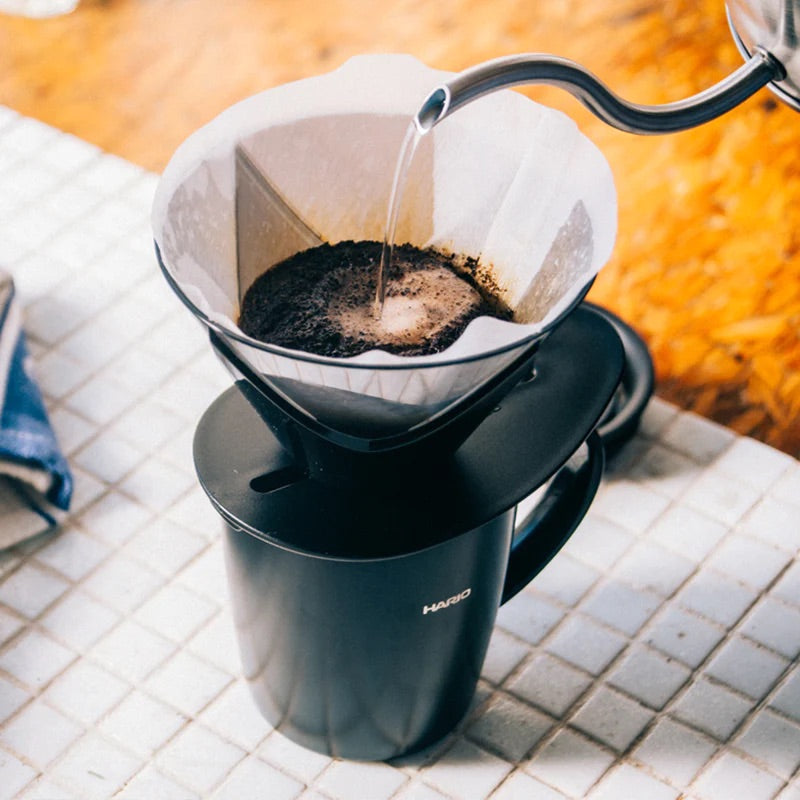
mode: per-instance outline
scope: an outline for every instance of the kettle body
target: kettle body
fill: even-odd
[[[745,58],[749,58],[759,49],[769,52],[780,62],[783,72],[779,79],[768,83],[769,87],[782,101],[800,111],[800,53],[798,49],[798,35],[800,31],[800,0],[726,0],[728,19],[736,43]]]

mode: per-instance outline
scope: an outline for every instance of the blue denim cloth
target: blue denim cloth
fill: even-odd
[[[25,336],[20,323],[21,314],[15,303],[14,285],[9,276],[0,270],[0,475],[6,474],[28,486],[33,492],[25,492],[35,506],[37,494],[58,509],[68,510],[73,484],[68,464],[62,454],[49,421],[39,388],[27,369],[30,363]],[[34,509],[47,520],[48,515],[43,505]]]

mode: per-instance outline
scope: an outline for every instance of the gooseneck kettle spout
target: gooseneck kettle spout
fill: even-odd
[[[781,64],[766,51],[759,49],[744,65],[718,84],[687,99],[662,105],[641,105],[624,100],[610,90],[600,79],[580,65],[565,58],[544,54],[524,54],[498,58],[465,70],[435,89],[424,102],[415,119],[418,130],[426,131],[461,107],[485,95],[500,89],[519,85],[542,84],[554,85],[571,93],[597,116],[610,125],[627,132],[642,134],[660,134],[688,129],[714,119],[735,107],[772,81],[781,79],[783,71]]]
[[[800,109],[800,62],[795,21],[800,17],[800,0],[728,0],[728,17],[735,40],[746,60],[742,66],[717,84],[687,99],[661,105],[643,105],[630,102],[613,93],[599,78],[577,63],[557,56],[536,53],[515,55],[494,59],[465,70],[439,86],[427,97],[415,118],[415,124],[421,132],[427,131],[461,107],[498,89],[527,84],[545,84],[557,86],[569,92],[606,123],[623,131],[640,134],[658,134],[681,131],[700,125],[726,113],[767,85],[785,102]]]

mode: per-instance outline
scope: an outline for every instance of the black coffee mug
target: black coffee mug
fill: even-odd
[[[387,760],[427,746],[450,732],[468,710],[482,666],[499,605],[512,597],[545,566],[579,524],[596,491],[603,470],[603,448],[594,433],[582,449],[580,465],[567,464],[553,478],[536,506],[515,529],[515,508],[433,546],[400,555],[374,558],[345,558],[295,550],[226,519],[226,557],[235,619],[245,674],[261,712],[274,727],[299,744],[334,756],[364,760]]]

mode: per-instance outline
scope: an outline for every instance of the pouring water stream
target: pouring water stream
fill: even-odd
[[[414,154],[420,141],[426,130],[419,127],[415,117],[406,131],[399,153],[396,165],[390,194],[378,273],[376,293],[374,302],[373,315],[376,319],[381,319],[384,307],[388,274],[392,259],[401,204]]]

